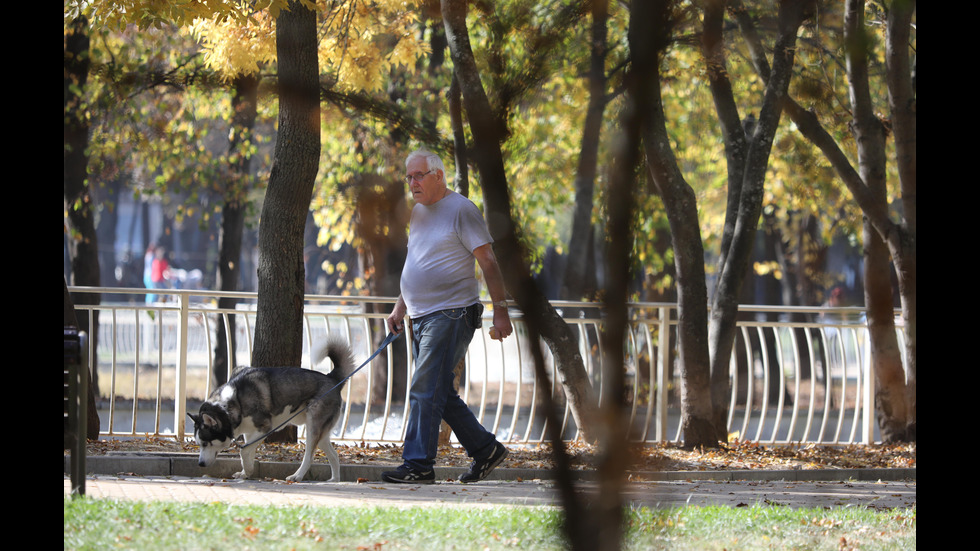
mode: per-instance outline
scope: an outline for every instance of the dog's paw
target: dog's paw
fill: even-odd
[[[286,477],[286,480],[290,482],[298,482],[302,481],[303,477],[303,475],[299,475],[294,473],[295,474],[290,475]]]
[[[240,471],[233,474],[232,477],[236,479],[246,479],[250,478],[250,475],[244,471]]]

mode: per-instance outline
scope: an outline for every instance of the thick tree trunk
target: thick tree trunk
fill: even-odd
[[[735,343],[740,284],[743,273],[738,269],[747,264],[750,248],[746,245],[754,241],[755,227],[747,226],[753,236],[740,236],[737,232],[746,230],[746,216],[751,216],[751,211],[746,209],[745,201],[758,199],[761,212],[761,193],[742,193],[746,185],[746,169],[751,141],[757,127],[753,118],[741,120],[726,66],[725,46],[723,35],[725,0],[710,0],[704,3],[703,16],[702,51],[705,59],[709,84],[723,136],[726,156],[728,191],[726,213],[717,265],[718,278],[709,321],[709,352],[712,405],[712,417],[717,439],[722,440],[726,437],[725,423],[726,399],[729,382],[729,363]],[[735,250],[735,244],[740,244],[740,248]]]
[[[256,366],[300,366],[302,355],[303,304],[305,292],[305,270],[303,258],[303,236],[320,154],[318,75],[316,40],[316,13],[295,0],[280,14],[276,22],[277,50],[279,73],[279,125],[274,161],[262,210],[259,232],[258,297],[255,345],[252,362]]]
[[[455,171],[454,186],[457,192],[467,197],[469,196],[469,175],[468,158],[463,118],[462,95],[458,79],[454,70],[451,84],[448,94],[448,102],[454,146],[454,159]]]
[[[88,170],[89,126],[82,111],[84,99],[81,94],[85,87],[90,63],[87,22],[83,17],[73,22],[65,37],[64,112],[64,192],[65,210],[68,216],[68,243],[72,272],[72,285],[96,286],[101,285],[93,199],[89,191]]]
[[[875,409],[882,440],[885,444],[908,440],[907,427],[909,416],[905,377],[899,345],[897,340],[892,297],[891,274],[888,251],[879,235],[869,223],[864,222],[865,294],[872,366],[875,377]]]
[[[255,343],[252,360],[252,365],[274,367],[301,365],[302,358],[305,270],[303,252],[305,225],[319,163],[320,145],[316,13],[298,1],[293,1],[277,18],[276,27],[279,85],[279,124],[274,161],[261,215],[259,233],[258,294]],[[290,427],[272,436],[280,440],[295,440],[295,427]]]
[[[668,136],[661,92],[660,57],[667,43],[669,32],[669,3],[659,3],[652,7],[644,3],[638,3],[633,6],[630,17],[632,22],[629,35],[633,76],[637,81],[634,101],[649,101],[650,105],[643,107],[642,136],[649,176],[662,200],[669,221],[677,275],[678,309],[678,354],[682,371],[682,431],[685,445],[714,447],[718,445],[719,433],[713,426],[707,327],[707,293],[704,266],[704,256],[698,221],[696,198],[692,189],[681,173]]]

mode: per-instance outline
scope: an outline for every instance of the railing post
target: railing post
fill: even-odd
[[[175,425],[175,436],[178,441],[183,441],[185,431],[186,409],[186,391],[187,379],[186,375],[187,363],[187,353],[186,346],[188,342],[189,296],[185,292],[174,295],[178,302],[178,310],[177,361],[176,367],[174,419]]]
[[[865,384],[863,388],[864,390],[861,397],[863,407],[862,426],[862,443],[866,445],[874,444],[874,426],[876,422],[875,417],[874,401],[876,385],[871,356],[871,348],[870,333],[864,328],[859,334],[865,336],[863,345],[859,342],[858,351],[863,350],[863,354],[859,353],[858,361],[861,362]]]
[[[657,361],[656,386],[656,441],[662,443],[666,441],[668,415],[667,414],[667,387],[666,374],[668,370],[669,352],[669,323],[670,313],[666,307],[659,307],[658,312],[659,321],[658,344],[659,351]]]

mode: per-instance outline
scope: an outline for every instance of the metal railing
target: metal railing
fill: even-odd
[[[745,306],[740,311],[757,319],[803,317],[808,321],[742,321],[731,365],[731,390],[728,418],[730,436],[746,441],[777,444],[800,443],[842,444],[880,442],[874,417],[874,388],[863,308],[792,308]],[[194,412],[215,386],[212,375],[219,318],[223,318],[228,342],[235,342],[237,365],[248,365],[254,336],[255,294],[168,290],[156,291],[170,301],[159,303],[128,302],[77,307],[92,319],[98,310],[99,335],[88,340],[88,365],[95,365],[103,437],[188,436],[187,411]],[[549,391],[562,405],[564,393],[554,374],[554,359],[544,346],[550,388],[536,384],[527,333],[519,313],[512,309],[515,335],[502,342],[489,339],[489,322],[473,337],[459,391],[484,425],[506,443],[537,443],[545,439],[545,418],[537,406],[540,392]],[[678,442],[681,438],[680,397],[681,377],[672,359],[677,320],[675,304],[631,304],[630,329],[625,347],[630,430],[632,438],[641,442]],[[345,405],[333,439],[340,442],[400,444],[408,411],[406,381],[411,379],[411,346],[401,338],[369,368],[360,370],[343,389]],[[343,336],[351,345],[357,365],[367,358],[385,335],[383,307],[395,302],[390,298],[307,296],[304,313],[304,366],[310,367],[309,346],[329,334]],[[577,335],[585,367],[594,388],[600,389],[602,352],[599,342],[602,318],[595,303],[552,302]],[[146,289],[71,288],[72,293],[87,292],[130,296],[142,302]],[[561,430],[566,440],[580,437],[566,403]],[[233,309],[216,307],[220,296],[234,296],[240,303]]]

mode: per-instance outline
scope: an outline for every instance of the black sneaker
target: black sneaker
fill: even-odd
[[[509,453],[505,446],[498,442],[492,452],[486,459],[474,461],[468,472],[461,475],[458,480],[463,483],[469,483],[481,481],[506,458]]]
[[[429,484],[434,483],[435,478],[434,471],[419,471],[403,464],[393,471],[387,471],[382,473],[382,480],[389,482],[398,483]]]

